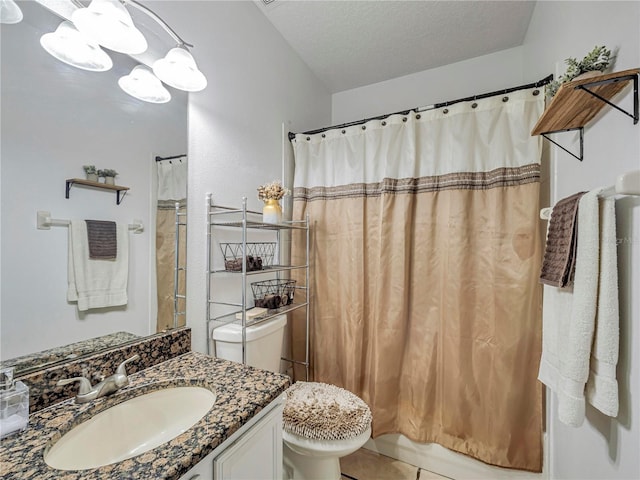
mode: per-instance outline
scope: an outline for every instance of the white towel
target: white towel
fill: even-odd
[[[117,224],[117,240],[118,248],[116,260],[93,260],[89,258],[89,251],[86,224],[84,220],[72,220],[69,229],[68,285],[67,300],[71,302],[77,302],[79,311],[85,311],[89,309],[123,305],[127,304],[128,260],[128,226]]]
[[[617,243],[615,209],[615,201],[612,197],[601,200],[600,209],[600,262],[597,313],[595,325],[595,336],[591,354],[590,371],[586,392],[587,401],[607,416],[617,417],[619,404],[616,372],[619,350],[619,310],[617,256]]]
[[[602,223],[598,195],[603,189],[599,188],[584,195],[580,201],[578,213],[578,244],[574,285],[572,290],[545,286],[543,312],[543,350],[538,379],[558,394],[558,418],[565,424],[578,427],[583,423],[585,414],[585,386],[591,375],[589,401],[604,413],[611,415],[614,410],[612,406],[614,397],[617,411],[617,384],[615,380],[615,366],[618,354],[617,331],[618,327],[617,306],[617,266],[615,256],[615,216],[613,200],[603,202]],[[598,334],[594,342],[596,312],[598,312]],[[616,305],[615,313],[611,304]],[[601,259],[601,248],[604,252]]]

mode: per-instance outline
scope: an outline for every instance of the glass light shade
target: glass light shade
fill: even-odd
[[[15,24],[20,22],[23,18],[23,14],[21,10],[16,3],[12,0],[0,0],[0,23],[7,24]]]
[[[113,64],[111,59],[107,53],[102,50],[98,44],[89,40],[76,29],[70,21],[63,21],[58,27],[55,32],[45,34],[41,37],[40,42],[42,46],[46,51],[57,59],[65,63],[78,68],[91,71],[106,71],[112,68]]]
[[[207,85],[207,81],[204,75],[198,69],[194,59],[190,53],[184,48],[177,47],[170,50],[165,57],[154,62],[153,67],[153,71],[158,78],[167,84],[175,88],[186,91],[193,92],[203,90]]]
[[[114,51],[129,54],[138,54],[144,52],[148,47],[146,39],[135,26],[130,15],[124,6],[117,0],[92,0],[88,8],[80,8],[74,11],[71,18],[78,30],[101,45]]]
[[[129,75],[121,77],[118,82],[119,86],[128,94],[138,99],[152,103],[165,103],[171,100],[171,96],[169,92],[153,74],[149,69],[141,65],[137,65]]]

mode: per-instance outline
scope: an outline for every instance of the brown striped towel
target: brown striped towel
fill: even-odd
[[[586,192],[579,192],[558,202],[553,208],[549,222],[545,250],[541,268],[540,283],[561,288],[571,286],[573,282],[575,269],[575,260],[577,249],[577,227],[578,205],[581,198]]]
[[[87,233],[90,259],[113,260],[117,258],[117,248],[116,223],[111,221],[85,220],[87,227]]]

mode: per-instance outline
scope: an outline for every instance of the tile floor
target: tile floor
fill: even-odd
[[[376,453],[366,449],[360,449],[354,453],[340,460],[342,474],[342,480],[448,480],[448,478],[437,474],[383,455]]]

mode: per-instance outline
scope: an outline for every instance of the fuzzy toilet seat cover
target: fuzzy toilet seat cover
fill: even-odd
[[[369,428],[372,420],[371,412],[367,404],[356,395],[342,388],[324,383],[298,381],[286,391],[287,398],[283,413],[283,426],[285,431],[305,438],[319,440],[345,440],[354,438],[363,433]]]

